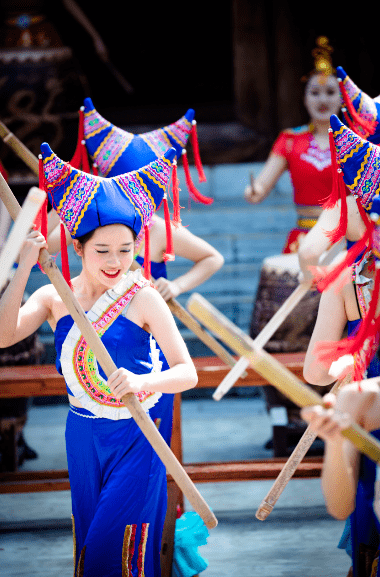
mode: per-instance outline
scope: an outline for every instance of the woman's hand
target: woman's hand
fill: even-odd
[[[131,372],[124,368],[118,368],[115,372],[111,374],[107,382],[110,389],[116,398],[119,400],[127,393],[132,393],[136,394],[142,391],[145,382],[144,375],[137,375]]]
[[[43,235],[38,230],[34,230],[28,234],[22,246],[19,257],[19,266],[24,266],[31,269],[37,262],[39,257],[40,250],[43,248],[47,248],[47,244],[45,239]]]
[[[258,191],[255,186],[252,182],[251,185],[247,185],[245,188],[244,193],[244,197],[246,201],[252,204],[256,204],[259,203],[263,200],[264,196],[264,195],[262,191]]]
[[[180,294],[180,290],[175,281],[170,281],[165,278],[161,277],[154,282],[156,288],[164,300],[167,301],[171,299],[171,298],[175,298]]]
[[[323,397],[324,406],[318,405],[311,407],[302,408],[301,415],[310,425],[312,431],[325,441],[336,444],[342,444],[344,440],[341,434],[342,430],[349,427],[352,423],[353,419],[348,412],[342,412],[335,409],[336,403],[335,395],[329,393]]]

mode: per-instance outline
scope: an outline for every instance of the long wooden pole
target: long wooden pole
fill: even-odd
[[[303,407],[317,405],[323,405],[323,398],[300,380],[276,359],[264,350],[257,347],[253,340],[199,294],[193,293],[187,303],[188,310],[208,328],[216,334],[234,351],[239,355],[248,359],[251,367],[265,378],[298,406]],[[349,439],[359,450],[376,462],[380,462],[380,442],[354,422],[349,428],[342,430],[342,435]]]
[[[211,334],[207,332],[193,316],[189,314],[187,310],[175,299],[171,298],[166,302],[173,315],[175,316],[188,328],[226,364],[232,367],[237,364],[235,359]],[[135,270],[142,267],[135,261],[131,265],[131,270]],[[243,376],[247,376],[247,372],[241,376]]]
[[[0,266],[0,291],[8,280],[9,272],[18,256],[26,236],[29,232],[38,213],[46,197],[46,193],[36,187],[32,187],[29,192],[23,204],[22,209],[17,218],[4,246],[1,247]]]
[[[274,483],[269,491],[262,501],[255,514],[256,518],[263,521],[269,516],[288,483],[293,476],[297,468],[313,443],[317,436],[309,424],[297,445],[289,457]],[[349,375],[341,381],[336,382],[329,392],[336,394],[343,385],[352,382],[352,377]]]
[[[20,157],[32,171],[37,177],[39,174],[39,165],[37,157],[3,124],[0,120],[0,136],[6,144],[12,148],[16,154],[16,155]]]
[[[312,282],[304,282],[299,285],[285,301],[254,340],[256,346],[263,349],[267,343],[280,326],[311,288]],[[225,377],[213,393],[213,399],[219,401],[232,387],[249,365],[248,359],[242,357]],[[325,266],[331,262],[337,253],[338,245],[334,245],[328,252],[322,261],[320,266]]]
[[[129,410],[133,418],[164,464],[166,468],[189,501],[201,517],[208,528],[214,528],[217,524],[217,519],[179,462],[163,439],[153,422],[141,407],[134,394],[123,395],[122,400]],[[41,249],[39,263],[51,281],[88,344],[91,348],[107,376],[111,375],[117,368],[115,364],[82,308],[51,257],[46,249]],[[0,196],[14,221],[17,217],[21,208],[4,178],[0,174]]]

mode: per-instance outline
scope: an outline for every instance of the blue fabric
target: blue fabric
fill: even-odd
[[[347,250],[348,250],[357,243],[355,242],[357,241],[351,241],[347,239],[346,238],[346,242]],[[355,262],[358,262],[362,257],[363,256],[366,249],[365,249],[355,258]]]
[[[356,498],[355,510],[350,517],[354,577],[360,577],[359,568],[359,545],[363,544],[374,547],[379,547],[379,542],[380,524],[373,510],[374,491],[376,476],[376,463],[364,455],[361,455],[361,463]],[[376,438],[380,440],[380,429],[371,432]],[[380,564],[375,575],[380,576]]]
[[[133,577],[138,575],[137,557],[143,524],[149,523],[148,536],[145,555],[145,574],[154,577],[159,577],[161,540],[167,500],[165,468],[133,419],[123,419],[116,421],[95,417],[87,410],[74,407],[69,411],[66,428],[66,443],[76,540],[76,565],[84,548],[84,577],[122,577],[122,559],[124,534],[127,524],[135,527],[135,548],[131,563]],[[123,366],[139,375],[151,371],[149,334],[125,317],[119,316],[103,336],[102,340],[117,366]],[[58,321],[55,333],[57,356],[57,368],[61,369],[59,359],[63,342],[73,323],[71,316],[65,316]],[[105,376],[99,366],[100,373]]]
[[[198,551],[198,547],[207,544],[208,530],[198,514],[190,511],[183,514],[176,522],[172,573],[173,577],[193,577],[208,567],[208,561],[202,558]]]
[[[161,262],[157,262],[151,261],[151,274],[154,279],[163,278],[167,278],[167,274],[166,263],[165,261]],[[144,264],[144,258],[139,255],[135,257],[135,259],[142,267]]]

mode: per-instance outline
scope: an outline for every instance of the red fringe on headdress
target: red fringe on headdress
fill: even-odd
[[[194,156],[194,162],[198,172],[199,182],[206,182],[206,177],[204,173],[199,150],[199,145],[197,133],[197,124],[194,119],[192,122],[192,128],[190,133],[190,137]]]
[[[163,200],[164,208],[164,212],[166,231],[166,251],[163,255],[163,259],[166,263],[166,261],[171,261],[175,260],[172,232],[171,226],[170,215],[167,198],[167,196],[165,193]]]
[[[354,106],[346,91],[343,81],[341,81],[340,84],[341,93],[343,97],[344,102],[347,109],[348,114],[345,114],[345,118],[347,121],[350,128],[355,132],[355,123],[361,126],[366,133],[366,137],[374,133],[374,126],[368,121],[364,119],[359,115]]]
[[[209,204],[213,203],[213,199],[205,196],[200,193],[196,188],[192,180],[189,167],[187,155],[185,148],[182,152],[183,165],[185,176],[187,186],[191,197],[196,201],[205,204]]]
[[[319,362],[326,366],[330,366],[332,362],[344,355],[359,353],[367,339],[375,339],[380,327],[380,317],[376,317],[376,311],[379,298],[380,282],[380,269],[376,270],[374,286],[370,305],[367,313],[360,324],[359,330],[354,335],[337,342],[317,342],[313,351]]]
[[[43,235],[46,241],[47,238],[48,227],[47,212],[48,204],[48,200],[47,195],[35,220],[35,226],[40,229],[42,235]],[[43,165],[42,157],[39,157],[39,188],[46,193],[46,186]]]
[[[151,279],[151,272],[150,249],[150,239],[149,226],[145,224],[144,229],[144,236],[145,240],[144,249],[144,278],[150,281]]]
[[[179,192],[179,182],[177,174],[177,163],[176,160],[173,164],[172,181],[172,193],[173,211],[173,215],[172,222],[175,227],[178,227],[181,223],[180,213]]]
[[[333,179],[331,192],[329,196],[323,204],[323,209],[329,209],[334,208],[336,204],[340,197],[339,195],[338,178],[337,170],[338,166],[336,155],[335,141],[334,141],[332,128],[329,128],[328,132],[329,134],[329,143],[331,158],[332,169],[332,173]]]
[[[69,285],[72,291],[73,289],[71,282],[71,277],[70,273],[67,246],[65,228],[62,222],[60,222],[60,234],[61,256],[61,262],[62,274],[68,285]]]
[[[78,137],[76,148],[73,156],[70,162],[70,165],[77,169],[85,172],[90,173],[90,168],[87,150],[86,148],[84,136],[84,107],[81,107],[79,111]]]

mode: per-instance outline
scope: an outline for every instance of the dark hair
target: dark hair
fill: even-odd
[[[82,247],[83,248],[86,243],[91,239],[97,229],[93,229],[93,230],[86,233],[81,236],[76,238],[79,242]],[[136,240],[137,236],[136,232],[131,228],[126,225],[123,225],[131,231],[133,238],[134,242]],[[96,228],[102,228],[102,226],[98,227]]]

